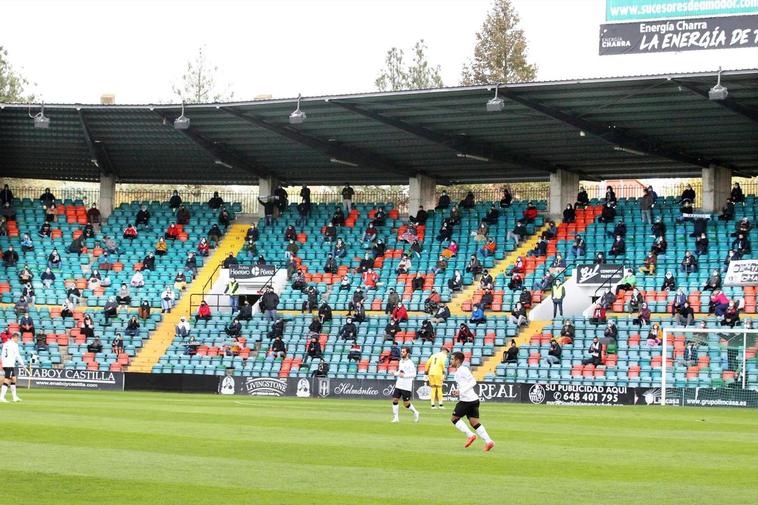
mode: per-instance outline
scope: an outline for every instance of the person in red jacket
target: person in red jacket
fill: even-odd
[[[179,236],[179,229],[175,222],[174,224],[173,221],[167,229],[165,235],[165,239],[170,240],[176,240]]]
[[[209,243],[205,237],[203,237],[200,241],[197,247],[198,253],[201,256],[208,256],[209,254],[209,250],[210,248]]]
[[[211,317],[211,312],[210,308],[207,303],[203,300],[198,308],[195,321],[202,320],[210,320],[212,316]]]
[[[123,233],[123,238],[131,240],[137,238],[138,233],[136,228],[131,224],[129,224],[125,229]]]
[[[527,207],[523,213],[523,218],[526,223],[533,223],[536,218],[538,214],[538,210],[530,200],[527,205]]]
[[[11,338],[11,334],[10,330],[7,326],[4,331],[0,334],[0,340],[1,340],[3,344],[8,340]]]
[[[362,274],[364,284],[367,289],[376,289],[377,282],[379,278],[375,271],[371,268]]]
[[[392,312],[392,316],[396,321],[400,322],[408,320],[408,314],[404,305],[401,301],[395,308]]]

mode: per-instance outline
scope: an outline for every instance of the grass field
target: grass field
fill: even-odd
[[[758,500],[758,411],[740,410],[631,407],[556,407],[492,404],[482,405],[482,421],[498,444],[492,452],[483,454],[481,441],[463,450],[464,436],[448,422],[450,411],[433,411],[423,403],[421,423],[415,424],[405,411],[400,424],[390,424],[391,410],[386,402],[233,397],[147,393],[120,393],[23,390],[21,404],[0,404],[0,448],[4,462],[2,503],[12,504],[232,504],[426,504],[674,503],[755,504]]]

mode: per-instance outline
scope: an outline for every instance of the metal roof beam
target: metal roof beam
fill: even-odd
[[[216,163],[228,165],[232,167],[241,169],[258,177],[266,177],[273,174],[258,163],[231,147],[224,144],[207,138],[198,132],[197,128],[191,126],[187,129],[175,130],[181,133],[214,158]],[[170,125],[173,123],[167,117],[156,110],[152,111],[163,119],[164,124]]]
[[[542,172],[555,173],[558,168],[562,168],[570,172],[576,172],[569,167],[558,167],[546,162],[511,152],[501,148],[497,148],[476,142],[466,138],[459,138],[433,131],[421,126],[410,123],[359,107],[351,103],[326,99],[325,101],[362,116],[432,142],[445,147],[457,153],[475,155],[493,161],[520,166]]]
[[[612,125],[599,125],[526,98],[506,88],[500,88],[499,94],[527,108],[538,112],[600,139],[623,150],[664,158],[686,164],[707,168],[714,164],[728,168],[734,168],[729,165],[718,161],[706,159],[699,156],[691,155],[679,149],[673,148],[667,148],[660,145],[653,139],[633,136],[618,130]]]
[[[758,112],[754,109],[739,103],[731,97],[727,96],[727,98],[723,100],[717,100],[711,101],[714,103],[748,119],[757,124],[758,124]],[[683,80],[671,79],[672,82],[695,93],[707,99],[709,99],[708,91],[703,90],[694,84]]]
[[[335,144],[304,134],[294,129],[276,125],[254,116],[226,107],[220,107],[221,110],[244,121],[257,127],[262,128],[297,143],[323,153],[332,158],[365,168],[372,168],[384,172],[410,177],[417,175],[419,171],[401,167],[392,162],[384,159],[376,153],[361,151],[343,145]]]
[[[102,149],[103,154],[102,155],[98,152],[98,148],[93,141],[83,111],[79,108],[77,108],[77,113],[85,142],[86,145],[90,154],[90,161],[106,175],[119,175],[115,171],[110,159],[106,152]]]

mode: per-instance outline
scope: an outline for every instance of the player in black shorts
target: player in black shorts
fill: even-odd
[[[399,400],[402,398],[404,406],[414,417],[414,421],[418,423],[419,417],[419,413],[412,404],[411,400],[413,385],[413,380],[416,375],[416,365],[410,358],[410,348],[404,347],[401,351],[401,359],[398,364],[398,369],[394,374],[397,378],[393,394],[392,408],[393,412],[393,416],[392,423],[399,423]]]
[[[490,451],[495,445],[483,425],[479,424],[479,411],[480,403],[479,396],[475,391],[476,381],[469,369],[464,365],[465,355],[460,352],[454,352],[451,359],[451,366],[456,369],[454,376],[457,386],[452,392],[453,396],[458,396],[460,401],[455,406],[451,419],[452,424],[468,437],[464,447],[469,447],[477,438],[477,433],[485,443],[484,452]],[[472,432],[462,419],[465,417],[476,433]]]

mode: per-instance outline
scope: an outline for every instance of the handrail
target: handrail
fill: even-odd
[[[557,280],[560,276],[565,275],[565,274],[569,268],[572,268],[576,266],[576,263],[569,263],[559,272],[557,274],[553,275],[553,281]]]
[[[592,297],[596,299],[598,291],[602,288],[607,284],[610,286],[610,282],[613,278],[613,276],[619,272],[623,272],[624,268],[625,268],[624,264],[621,264],[617,269],[613,271],[613,273],[609,278],[596,288],[595,292],[594,292]]]

